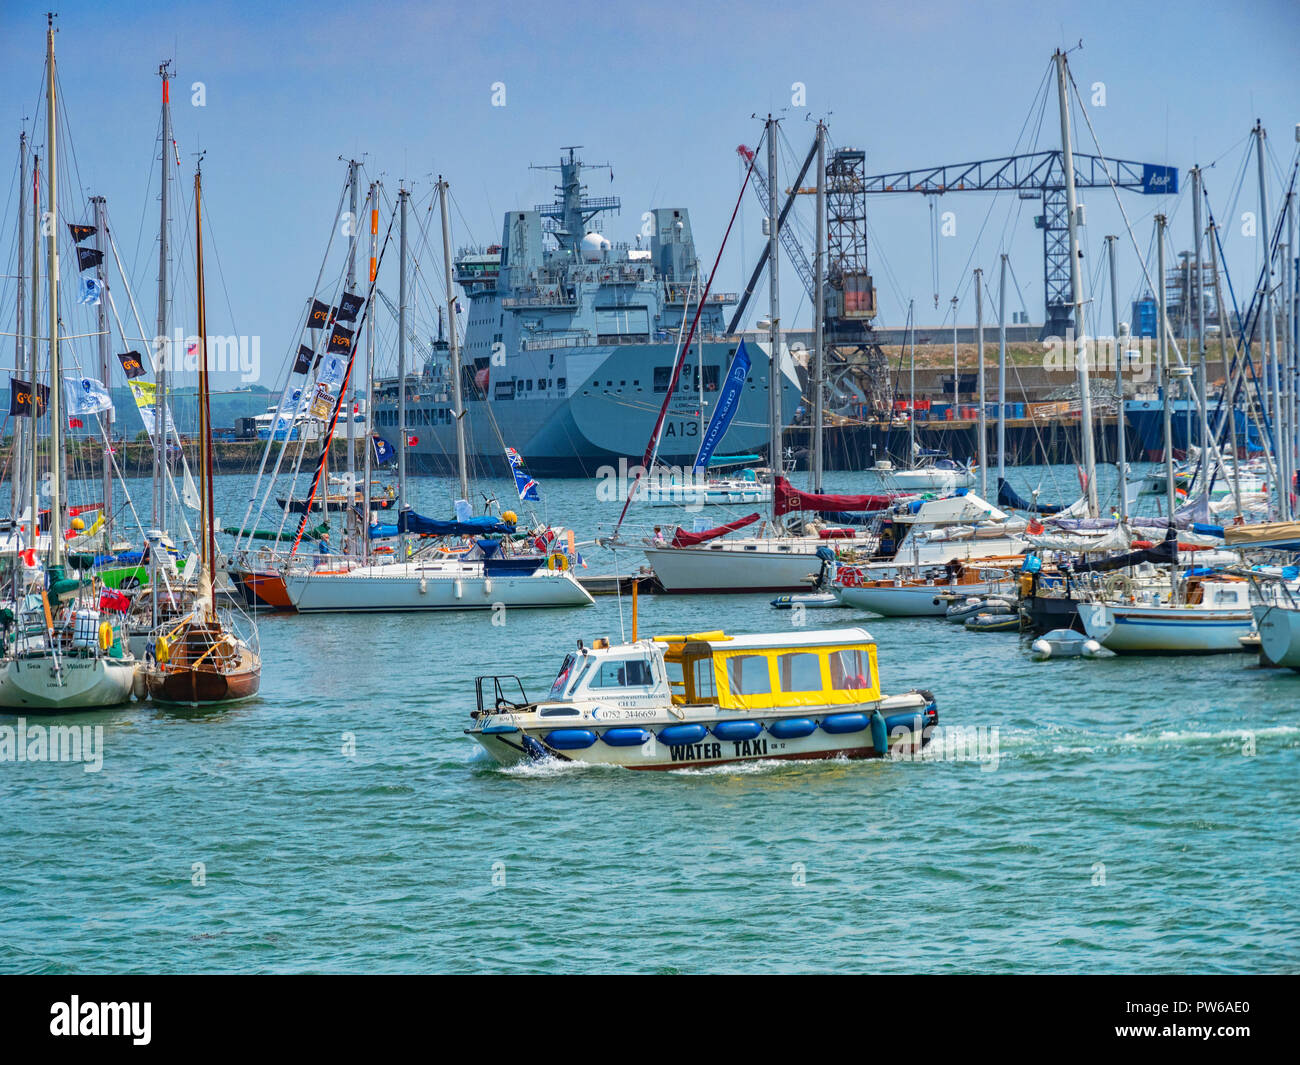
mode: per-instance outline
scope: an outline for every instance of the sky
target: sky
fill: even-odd
[[[623,209],[602,227],[611,240],[633,240],[651,206],[688,206],[701,255],[712,263],[741,185],[736,145],[756,143],[767,112],[783,118],[783,167],[802,161],[818,117],[827,119],[833,144],[865,149],[868,173],[987,158],[1060,143],[1055,96],[1041,97],[1054,48],[1064,47],[1105,155],[1180,167],[1202,164],[1237,289],[1251,288],[1261,247],[1240,216],[1259,207],[1249,130],[1259,117],[1268,131],[1271,210],[1295,158],[1300,106],[1300,3],[1265,0],[1245,8],[1209,2],[963,3],[883,4],[732,2],[671,5],[571,2],[558,5],[478,3],[83,3],[60,4],[56,49],[68,145],[62,146],[61,213],[70,222],[88,195],[106,195],[113,229],[145,323],[155,318],[160,60],[174,60],[173,113],[186,203],[197,151],[203,151],[210,331],[261,337],[262,383],[277,388],[334,222],[347,157],[359,158],[392,200],[401,181],[412,189],[423,278],[418,317],[430,322],[441,275],[440,235],[430,191],[439,173],[451,183],[453,243],[458,246],[499,241],[502,212],[551,200],[555,175],[528,165],[557,163],[563,145],[583,145],[591,194],[621,196]],[[911,299],[922,327],[951,322],[949,299],[958,295],[960,322],[975,320],[970,270],[983,266],[993,295],[1000,252],[1009,253],[1014,280],[1007,307],[1042,321],[1042,240],[1032,221],[1040,206],[1011,194],[964,193],[933,200],[955,232],[932,241],[930,197],[880,196],[869,200],[870,263],[879,293],[881,326],[902,326]],[[17,145],[42,96],[46,3],[5,0],[0,7],[0,144],[11,161],[2,176],[0,322],[12,334]],[[1138,251],[1109,189],[1086,192],[1085,264],[1090,289],[1101,286],[1102,235],[1121,234],[1120,300],[1141,295],[1139,256],[1150,252],[1154,212],[1166,211],[1177,248],[1193,239],[1189,198],[1122,194]],[[759,201],[747,195],[714,289],[739,290],[763,241]],[[806,329],[812,309],[793,270],[782,264],[782,321]],[[176,314],[191,322],[192,286],[180,281]],[[1076,112],[1076,148],[1097,152]],[[398,293],[388,260],[380,283],[394,299]],[[811,235],[811,196],[795,212]],[[192,255],[185,237],[176,237],[177,256]]]

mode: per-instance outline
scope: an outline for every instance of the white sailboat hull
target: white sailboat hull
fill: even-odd
[[[478,565],[437,564],[431,566],[397,565],[364,567],[348,572],[289,572],[284,579],[290,600],[299,612],[378,612],[490,610],[502,605],[508,609],[583,606],[594,604],[593,598],[569,572],[540,569],[532,574],[504,574],[485,576]]]
[[[951,489],[975,486],[975,475],[966,471],[953,471],[922,467],[911,470],[895,470],[885,475],[900,487],[905,489],[928,488]]]
[[[1269,664],[1280,667],[1286,667],[1300,671],[1300,609],[1272,604],[1255,606],[1253,610],[1260,639],[1261,652]]]
[[[0,707],[7,709],[42,710],[53,712],[112,707],[127,703],[131,698],[136,666],[134,660],[124,659],[61,657],[57,661],[51,656],[39,656],[7,659],[0,670]]]
[[[820,573],[822,562],[814,552],[828,542],[795,540],[781,548],[776,540],[748,547],[727,547],[703,545],[689,548],[647,547],[644,552],[657,578],[668,593],[686,593],[796,592],[809,590],[810,579]]]
[[[748,505],[770,503],[772,499],[772,487],[753,484],[730,484],[716,483],[702,487],[666,486],[651,489],[647,494],[647,503],[652,506]]]
[[[1108,603],[1080,603],[1078,609],[1087,634],[1108,649],[1118,653],[1210,653],[1241,652],[1239,638],[1252,632],[1252,618],[1249,610],[1217,610],[1194,607],[1161,607],[1150,605],[1119,606]]]

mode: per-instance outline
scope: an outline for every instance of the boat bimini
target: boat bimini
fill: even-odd
[[[567,655],[547,696],[529,701],[517,676],[477,677],[477,706],[468,732],[502,765],[546,758],[661,770],[770,759],[868,758],[919,752],[930,738],[938,715],[933,695],[920,689],[893,696],[881,694],[875,639],[861,627],[809,632],[728,636],[721,632],[661,636],[612,646],[602,638]]]

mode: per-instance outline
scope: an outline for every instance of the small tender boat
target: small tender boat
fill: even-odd
[[[875,640],[862,628],[727,637],[723,632],[663,636],[612,646],[605,639],[567,654],[546,697],[530,701],[517,676],[477,677],[477,704],[468,733],[502,765],[546,758],[662,770],[771,759],[875,758],[891,753],[918,753],[929,740],[938,715],[933,696],[925,690],[890,696],[881,693]]]
[[[777,609],[792,609],[797,606],[816,609],[836,607],[841,605],[837,596],[832,592],[811,592],[805,593],[778,596],[771,601],[771,605]]]
[[[1099,657],[1107,655],[1099,642],[1075,630],[1062,628],[1050,631],[1034,641],[1031,646],[1032,656],[1035,660],[1043,660],[1055,658],[1085,657]]]
[[[988,632],[1019,631],[1021,624],[1018,613],[1005,612],[982,612],[965,620],[964,626],[967,631]]]
[[[961,623],[980,614],[1001,615],[1017,613],[1012,601],[1007,598],[995,596],[984,597],[974,596],[954,602],[948,608],[945,615],[947,621],[954,623]]]

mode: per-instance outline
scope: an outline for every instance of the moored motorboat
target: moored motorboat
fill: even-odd
[[[477,679],[477,706],[467,731],[498,762],[506,765],[548,758],[644,769],[677,769],[770,759],[875,758],[891,753],[916,754],[929,740],[938,715],[932,694],[919,690],[892,696],[881,693],[875,640],[862,628],[727,637],[723,632],[662,636],[614,646],[604,639],[568,653],[546,697],[529,701],[517,676],[482,676]]]

